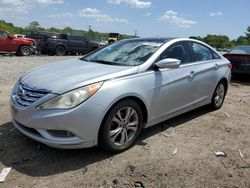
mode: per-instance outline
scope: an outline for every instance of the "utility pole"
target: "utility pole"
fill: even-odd
[[[134,33],[135,39],[137,36],[137,30],[135,30]]]
[[[88,27],[89,28],[88,31],[89,40],[91,40],[92,37],[91,36],[92,32],[91,34],[92,31],[91,26],[90,24]]]

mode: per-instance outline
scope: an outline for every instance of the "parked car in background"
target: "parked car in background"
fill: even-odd
[[[35,40],[28,38],[21,38],[17,37],[10,33],[6,31],[2,30],[0,30],[0,53],[13,53],[18,55],[27,56],[31,55],[32,53],[36,53],[37,47],[36,49],[36,44]]]
[[[43,54],[47,53],[46,52],[45,46],[46,42],[47,39],[50,38],[55,38],[59,35],[58,33],[48,32],[40,32],[32,31],[27,33],[26,37],[34,39],[37,41],[37,47],[39,51]]]
[[[245,45],[247,46],[238,46],[234,48],[230,51],[228,53],[224,54],[224,58],[225,57],[231,62],[232,66],[232,73],[235,74],[250,74],[250,45]]]
[[[221,53],[222,55],[228,52],[230,50],[226,48],[217,48],[217,51]]]
[[[45,49],[47,53],[53,53],[57,55],[64,55],[68,53],[78,53],[85,54],[97,49],[98,49],[98,43],[90,41],[84,37],[82,36],[74,35],[60,34],[59,36],[47,38],[45,42]]]
[[[33,139],[56,148],[84,148],[94,146],[98,144],[108,151],[119,152],[129,148],[134,144],[139,135],[142,128],[149,127],[163,121],[209,103],[214,110],[221,108],[230,82],[231,73],[229,61],[206,44],[196,40],[188,39],[152,38],[145,39],[141,38],[119,41],[78,59],[74,59],[43,66],[27,73],[18,80],[11,95],[11,107],[12,121],[16,128],[24,134]]]
[[[98,43],[98,47],[101,48],[102,48],[108,45],[108,41],[101,41]]]

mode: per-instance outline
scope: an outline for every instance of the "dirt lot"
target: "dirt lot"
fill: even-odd
[[[98,148],[75,150],[60,150],[47,147],[24,136],[16,130],[13,130],[13,126],[10,121],[9,106],[9,98],[12,86],[19,75],[28,70],[39,65],[73,57],[0,57],[0,171],[5,167],[12,167],[11,172],[4,183],[0,183],[0,187],[22,188],[39,187],[136,187],[250,187],[250,79],[245,78],[240,81],[234,78],[222,109],[212,112],[206,107],[201,108],[185,114],[143,131],[142,135],[134,147],[122,153],[114,155],[103,152]],[[227,157],[216,157],[214,152],[220,149],[226,153]],[[243,154],[242,158],[239,151]]]

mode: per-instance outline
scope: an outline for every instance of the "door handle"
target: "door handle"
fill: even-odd
[[[219,68],[217,63],[215,63],[214,69],[217,70]]]
[[[189,77],[192,78],[193,78],[195,73],[196,72],[192,71],[189,73]]]

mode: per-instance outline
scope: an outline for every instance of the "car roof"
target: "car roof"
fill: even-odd
[[[167,38],[160,38],[156,37],[154,38],[139,38],[125,39],[126,40],[133,41],[137,42],[135,41],[148,42],[160,42],[164,43],[174,39],[177,39],[175,38],[169,38],[171,37]]]

